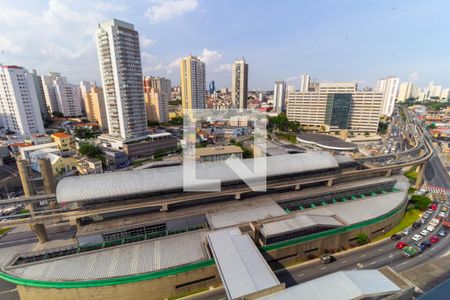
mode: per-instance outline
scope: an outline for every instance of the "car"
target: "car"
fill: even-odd
[[[446,212],[440,212],[439,215],[439,217],[441,217],[445,218],[446,216]]]
[[[433,210],[431,209],[429,209],[427,210],[426,211],[427,214],[432,214],[433,212]]]
[[[396,241],[401,239],[402,238],[401,235],[397,234],[393,234],[391,237],[391,241],[392,240]]]
[[[422,239],[422,236],[418,234],[415,234],[412,238],[412,240],[416,241],[416,242]]]
[[[425,224],[427,221],[428,220],[421,218],[423,219],[420,219],[421,224]]]
[[[437,243],[440,239],[438,236],[434,235],[430,237],[429,242],[432,243]]]
[[[403,248],[402,253],[405,256],[409,258],[411,258],[417,255],[421,252],[419,248],[412,246],[407,246]]]
[[[441,219],[439,218],[434,218],[430,221],[430,225],[435,226],[435,227],[440,223]]]
[[[428,219],[430,216],[430,214],[426,213],[424,214],[423,214],[422,218],[424,219]]]
[[[413,223],[412,226],[413,228],[417,229],[418,228],[422,225],[421,221],[417,221]]]
[[[430,232],[429,231],[424,229],[425,230],[423,230],[419,233],[423,236],[427,236]]]
[[[328,264],[336,261],[336,258],[332,255],[331,255],[326,254],[321,256],[321,260],[322,264]]]
[[[399,249],[403,249],[405,247],[409,245],[404,242],[398,242],[395,246],[395,248]]]
[[[417,246],[423,250],[427,250],[427,249],[431,248],[432,244],[428,241],[423,241],[420,243],[416,244]]]
[[[413,228],[406,228],[404,231],[403,229],[403,233],[404,235],[408,235],[413,232]]]
[[[438,208],[438,205],[436,204],[432,204],[428,207],[434,211]]]
[[[426,227],[426,230],[431,232],[435,230],[435,227],[432,225],[430,225]]]
[[[447,212],[448,211],[448,207],[444,206],[441,208],[442,213],[443,212]]]
[[[445,229],[441,229],[440,231],[439,229],[438,235],[442,237],[445,237],[447,235],[447,231]]]

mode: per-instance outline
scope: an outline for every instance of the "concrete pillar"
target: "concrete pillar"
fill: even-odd
[[[295,186],[295,190],[300,190],[300,184],[296,184]]]
[[[419,189],[421,185],[423,180],[424,174],[426,167],[426,162],[424,162],[420,167],[418,173],[417,172],[417,177],[415,185],[416,190],[417,189]]]
[[[31,218],[34,218],[35,214],[34,205],[33,203],[28,203],[25,208],[30,211]]]
[[[161,205],[160,211],[163,212],[168,211],[168,204],[165,203]]]
[[[30,197],[36,194],[35,193],[35,192],[33,184],[30,180],[30,177],[29,164],[27,160],[18,160],[17,163],[19,174],[24,192],[25,197]]]
[[[384,176],[389,177],[392,175],[392,171],[390,168],[386,173],[387,174]]]
[[[40,243],[46,243],[48,240],[48,236],[46,230],[45,225],[41,223],[30,223],[29,226],[32,231],[36,234],[38,238]]]
[[[329,179],[327,182],[326,186],[329,187],[331,187],[333,184],[333,179]]]
[[[236,193],[235,196],[235,200],[240,200],[241,198],[241,193]]]
[[[41,158],[43,159],[39,159],[39,165],[42,177],[43,177],[43,183],[45,191],[48,194],[52,194],[56,193],[56,186],[53,174],[53,172],[50,159],[48,158]]]

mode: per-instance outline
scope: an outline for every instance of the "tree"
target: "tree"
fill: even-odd
[[[420,195],[414,195],[412,196],[411,197],[411,201],[414,205],[414,208],[418,209],[422,211],[428,210],[427,209],[431,203],[432,202],[430,198]]]
[[[94,145],[89,143],[81,143],[79,149],[80,154],[84,155],[90,158],[94,158],[99,160],[102,161],[102,164],[105,164],[106,162],[105,158],[104,153],[99,146]]]
[[[388,123],[383,122],[379,122],[378,129],[378,133],[383,134],[385,134],[387,132],[388,124]]]
[[[370,134],[370,133],[366,131],[364,134],[364,136],[369,136]]]
[[[369,238],[367,234],[365,233],[361,233],[357,235],[356,240],[359,245],[363,245],[368,243],[369,242]]]
[[[181,116],[176,116],[178,117],[174,117],[170,119],[169,123],[172,125],[182,125],[183,123],[183,117]]]
[[[281,113],[276,116],[272,117],[268,116],[268,128],[271,133],[273,130],[278,131],[287,131],[298,132],[301,130],[301,126],[299,122],[295,121],[289,121],[285,113]]]

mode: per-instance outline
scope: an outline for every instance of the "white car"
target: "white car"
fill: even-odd
[[[426,236],[430,233],[428,230],[422,230],[420,233],[421,235],[425,237]]]
[[[422,238],[422,236],[418,234],[415,234],[412,238],[412,240],[416,241],[416,242],[421,240]]]
[[[435,227],[432,225],[430,225],[426,227],[426,230],[430,232],[434,231]]]
[[[444,212],[440,212],[439,215],[439,217],[441,217],[445,218],[446,217],[446,213]]]

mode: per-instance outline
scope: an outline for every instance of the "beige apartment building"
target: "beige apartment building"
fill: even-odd
[[[182,59],[180,66],[180,82],[182,98],[182,106],[183,110],[196,109],[202,109],[206,107],[206,102],[205,95],[206,91],[205,84],[205,64],[200,59],[196,57],[191,55]]]
[[[366,132],[373,133],[377,131],[383,98],[383,94],[379,92],[362,91],[358,91],[355,83],[337,82],[339,83],[320,83],[317,91],[306,92],[294,91],[288,93],[287,116],[289,120],[300,122],[303,126],[307,128],[327,131],[345,129],[357,132]]]
[[[86,96],[85,108],[87,116],[90,121],[94,122],[96,121],[103,130],[108,130],[108,125],[105,106],[103,93],[103,89],[99,87],[92,86]]]

